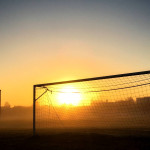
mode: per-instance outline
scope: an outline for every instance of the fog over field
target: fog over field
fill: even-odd
[[[24,128],[32,128],[32,105],[31,107],[17,106],[11,107],[7,106],[3,106],[5,107],[2,107],[2,109],[0,121],[1,122],[0,124],[0,128],[17,128],[15,129]]]
[[[141,101],[136,102],[132,99],[129,99],[125,101],[111,102],[98,102],[96,101],[92,103],[88,106],[66,106],[68,105],[57,106],[53,107],[52,105],[38,106],[37,104],[36,117],[37,128],[56,128],[60,127],[63,128],[67,127],[80,128],[78,127],[85,128],[113,128],[117,127],[122,128],[134,128],[136,127],[141,128],[145,127],[146,128],[150,126],[150,121],[149,117],[150,113],[150,105],[149,101],[144,101],[142,98],[142,104]],[[31,105],[30,107],[18,106],[11,107],[8,105],[2,107],[0,128],[17,128],[15,129],[24,128],[32,128],[33,110]]]

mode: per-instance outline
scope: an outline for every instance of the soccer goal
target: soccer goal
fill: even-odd
[[[138,72],[106,76],[66,81],[42,84],[38,84],[33,86],[33,134],[40,132],[40,130],[45,129],[53,130],[56,129],[66,129],[68,130],[76,128],[82,129],[115,128],[150,128],[150,71],[145,71],[141,72]]]

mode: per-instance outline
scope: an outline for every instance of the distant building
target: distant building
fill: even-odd
[[[136,98],[136,103],[139,104],[150,104],[150,97],[144,97],[140,98]]]

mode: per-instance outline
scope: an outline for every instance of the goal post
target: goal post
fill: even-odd
[[[36,90],[35,91],[36,87],[37,86],[33,85],[33,134],[35,137],[36,128],[35,124],[36,122],[35,118],[36,120],[36,115],[35,110],[36,112],[35,108],[36,110],[36,98],[35,100]]]
[[[1,88],[0,91],[0,120],[1,118],[1,114],[2,110],[1,106],[2,108],[1,103]]]
[[[52,129],[50,130],[61,128],[69,129],[72,128],[137,128],[145,128],[150,127],[150,121],[149,117],[150,113],[150,71],[144,71],[140,72],[137,72],[98,77],[73,80],[58,82],[39,84],[33,86],[33,134],[37,134],[37,130],[44,129]]]

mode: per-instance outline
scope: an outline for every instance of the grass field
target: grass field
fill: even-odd
[[[85,129],[75,129],[67,131],[61,130],[52,130],[54,131],[43,130],[40,134],[35,136],[34,138],[32,135],[32,130],[28,129],[25,130],[21,129],[17,130],[11,129],[2,129],[4,130],[0,130],[0,150],[12,150],[14,149],[23,150],[27,149],[38,150],[42,149],[43,150],[47,149],[52,150],[68,150],[66,149],[75,150],[79,149],[92,150],[99,150],[97,149],[103,150],[107,149],[114,150],[141,150],[141,149],[145,150],[149,150],[150,148],[150,130],[146,129],[135,129],[137,130],[129,129],[93,129],[89,130]]]

